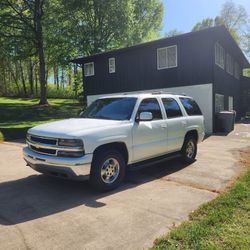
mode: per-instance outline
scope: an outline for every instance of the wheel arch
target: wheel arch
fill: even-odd
[[[120,152],[124,157],[124,159],[126,164],[128,163],[129,155],[127,147],[125,143],[123,142],[113,142],[105,144],[99,146],[94,150],[93,155],[94,157],[98,152],[109,149],[114,149]]]
[[[199,132],[195,129],[194,129],[187,131],[184,139],[184,143],[187,138],[192,136],[198,143],[199,136],[198,133]]]

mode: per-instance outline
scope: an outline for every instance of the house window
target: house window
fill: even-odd
[[[175,45],[173,46],[171,46],[162,48],[158,48],[157,51],[157,69],[159,70],[169,68],[177,67],[177,46]]]
[[[224,95],[219,94],[215,94],[215,112],[217,113],[223,110],[224,110]]]
[[[230,96],[228,98],[228,110],[230,111],[234,110],[233,105],[233,98],[234,97]]]
[[[223,69],[224,69],[225,65],[225,51],[223,47],[218,43],[216,43],[215,46],[215,64],[216,64]]]
[[[115,63],[115,58],[109,58],[109,73],[115,73],[116,68]]]
[[[236,79],[240,79],[241,72],[240,71],[240,67],[238,63],[236,62],[235,61],[234,71],[234,75]]]
[[[85,63],[84,66],[84,74],[86,77],[89,76],[93,76],[94,74],[94,62],[89,62],[91,63]]]
[[[229,74],[234,75],[234,61],[232,57],[233,56],[231,56],[228,54],[227,53],[226,60],[226,70]]]

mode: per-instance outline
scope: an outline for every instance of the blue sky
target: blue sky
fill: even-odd
[[[162,35],[168,31],[175,29],[182,32],[189,32],[196,23],[204,18],[209,17],[214,17],[220,14],[221,6],[222,6],[225,0],[163,0],[164,6],[164,11],[163,26]],[[243,5],[249,14],[250,16],[250,0],[235,0],[234,3]]]

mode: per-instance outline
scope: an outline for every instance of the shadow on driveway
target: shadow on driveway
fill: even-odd
[[[184,165],[177,159],[163,162],[140,170],[128,172],[124,183],[121,187],[111,192],[102,193],[93,190],[90,186],[88,182],[78,182],[50,177],[43,175],[33,175],[22,179],[1,183],[0,184],[0,224],[5,225],[12,225],[40,218],[83,205],[96,209],[100,207],[106,206],[106,204],[98,201],[98,199],[129,189],[147,182],[149,182],[180,170],[186,167],[188,165]]]

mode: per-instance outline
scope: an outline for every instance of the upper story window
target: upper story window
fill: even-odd
[[[162,119],[162,116],[161,109],[158,102],[156,98],[148,98],[141,101],[138,111],[138,115],[142,112],[151,112],[153,116],[153,120],[158,120]]]
[[[109,73],[115,73],[116,69],[115,60],[115,58],[109,58]]]
[[[180,100],[184,107],[186,111],[189,116],[202,115],[202,113],[198,105],[193,99],[184,97],[181,97]]]
[[[171,46],[162,48],[158,48],[157,51],[157,69],[159,70],[169,68],[177,67],[177,46],[175,45],[173,46]]]
[[[241,70],[239,65],[236,61],[235,63],[234,70],[234,75],[236,79],[240,79],[241,74]]]
[[[84,74],[86,77],[89,76],[93,76],[94,74],[94,62],[89,62],[91,63],[85,63],[84,66]]]
[[[226,70],[229,74],[234,75],[234,61],[231,55],[227,54],[226,59]]]
[[[168,119],[180,117],[182,116],[182,112],[176,100],[175,100],[171,98],[162,98],[162,100],[167,116]]]
[[[223,47],[218,43],[216,43],[215,46],[215,63],[220,67],[224,69],[225,67],[225,51]]]

